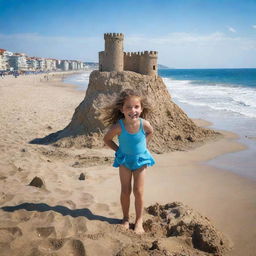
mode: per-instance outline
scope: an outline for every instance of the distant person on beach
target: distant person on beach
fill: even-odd
[[[115,159],[113,165],[115,167],[119,167],[119,171],[121,186],[121,195],[120,197],[123,214],[122,224],[125,229],[129,229],[129,218],[130,196],[132,188],[132,176],[133,178],[133,191],[135,198],[135,204],[136,218],[134,231],[138,234],[144,233],[143,224],[144,194],[144,180],[146,172],[146,168],[155,164],[154,160],[147,148],[147,144],[152,136],[153,132],[153,129],[149,122],[144,119],[149,112],[150,108],[147,99],[138,93],[130,89],[127,89],[123,91],[112,105],[105,108],[105,114],[104,121],[110,125],[112,125],[104,137],[105,144],[115,151]],[[116,135],[118,136],[119,146],[112,140]]]
[[[19,75],[19,73],[18,72],[14,72],[13,75],[16,79]]]

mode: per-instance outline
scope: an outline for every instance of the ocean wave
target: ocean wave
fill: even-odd
[[[67,78],[64,79],[64,82],[72,84],[78,85],[82,88],[80,89],[87,89],[87,87],[89,83],[89,79],[91,71],[86,71],[86,72],[79,74],[72,75],[67,77]]]
[[[241,87],[229,85],[230,86],[219,84],[197,84],[189,80],[176,80],[168,78],[163,78],[173,98],[175,98],[180,102],[197,106],[206,106],[211,108],[215,110],[226,111],[237,113],[252,118],[256,118],[256,100],[255,102],[256,89],[251,87]]]

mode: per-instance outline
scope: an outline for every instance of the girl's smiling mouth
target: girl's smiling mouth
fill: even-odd
[[[129,114],[128,116],[133,119],[138,118],[139,114],[138,116],[138,113],[133,113],[135,114]]]

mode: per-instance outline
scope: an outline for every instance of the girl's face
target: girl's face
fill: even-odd
[[[140,98],[135,96],[131,96],[126,99],[122,108],[121,111],[124,115],[126,120],[134,120],[138,119],[141,114],[143,110],[141,104]]]

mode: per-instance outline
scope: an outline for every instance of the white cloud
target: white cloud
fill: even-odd
[[[219,32],[207,34],[181,33],[172,33],[162,36],[148,37],[143,35],[127,36],[125,39],[125,51],[133,51],[156,50],[159,54],[159,63],[179,68],[189,68],[193,67],[198,68],[221,67],[255,67],[256,49],[256,40],[247,37],[229,36]]]
[[[256,25],[252,25],[252,28],[256,29]]]
[[[231,37],[219,32],[204,35],[189,33],[171,33],[167,35],[163,36],[155,37],[138,36],[138,35],[134,36],[130,36],[125,39],[125,44],[130,48],[134,48],[136,44],[138,46],[143,46],[143,49],[145,49],[145,45],[152,47],[159,47],[165,45],[169,47],[178,46],[183,47],[181,46],[202,47],[212,47],[216,46],[217,48],[223,46],[223,45],[227,46],[231,46],[236,45],[238,48],[251,50],[252,49],[256,49],[256,41],[249,38],[235,37],[233,36]]]
[[[228,27],[228,30],[233,33],[236,33],[237,32],[236,29],[235,29],[232,27]]]

